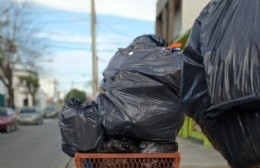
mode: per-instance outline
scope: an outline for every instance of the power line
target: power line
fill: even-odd
[[[78,47],[63,46],[53,45],[49,45],[49,47],[54,48],[56,48],[68,50],[83,50],[90,51],[91,49],[90,48]],[[115,52],[118,50],[104,49],[98,49],[98,51],[107,52]]]
[[[90,13],[83,12],[83,10],[84,9],[76,9],[79,10],[75,12],[67,11],[57,11],[57,10],[42,12],[37,12],[37,14],[42,15],[56,14],[60,14],[69,13],[67,14],[72,13],[84,13],[88,14]],[[82,11],[82,12],[77,12],[80,11]],[[36,13],[31,13],[34,14]],[[85,9],[86,10],[85,8],[84,11]]]
[[[55,48],[65,49],[72,50],[85,50],[90,51],[90,48],[78,47],[63,46],[54,45],[48,45],[48,47]]]
[[[68,43],[73,43],[81,45],[90,45],[90,41],[88,44],[88,42],[84,42],[68,41],[55,41],[55,38],[54,40],[50,37],[48,36],[57,35],[61,35],[59,36],[68,35],[65,33],[50,31],[46,30],[48,31],[44,31],[42,32],[47,34],[42,38],[46,38],[52,40],[53,40],[54,43],[65,43],[70,44]],[[121,45],[123,44],[128,45],[123,42],[117,41],[112,41],[112,40],[108,42],[97,42],[97,45],[106,44]],[[77,35],[77,34],[74,36],[86,36],[88,35]],[[71,36],[73,36],[75,35],[71,34]]]
[[[128,38],[130,37],[126,34],[114,28],[108,24],[102,21],[100,23],[104,25],[108,28],[114,32]]]
[[[51,36],[55,35],[64,36],[72,36],[70,37],[78,36],[82,36],[80,37],[86,36],[86,38],[81,41],[88,41],[88,35],[84,34],[75,34],[75,35],[73,34],[58,32],[47,31],[43,31],[44,34],[45,35],[39,38],[45,38],[49,40],[51,40],[55,43],[65,43],[70,44],[68,43],[73,43],[81,45],[89,45],[91,44],[89,40],[89,42],[85,42],[69,41],[63,41],[52,39],[53,38]],[[103,44],[109,44],[120,45],[125,43],[118,41],[113,41],[111,38],[111,41],[104,42],[104,41],[97,42],[98,45]],[[101,38],[100,36],[99,38]]]
[[[78,23],[82,22],[83,23],[90,20],[89,18],[79,18],[81,19],[71,20],[63,20],[49,21],[43,21],[43,24],[64,24],[75,23],[80,22]]]
[[[106,60],[100,57],[98,57],[98,60],[104,63],[109,63],[111,61],[107,60]]]
[[[33,15],[37,14],[42,15],[57,14],[72,13],[82,13],[80,14],[84,13],[88,15],[90,13],[85,11],[87,11],[87,9],[83,9],[77,8],[78,9],[74,9],[74,11],[66,10],[61,10],[63,9],[59,10],[60,9],[54,10],[49,10],[45,11],[41,10],[43,11],[30,12],[24,13],[27,15]],[[33,11],[37,10],[38,9],[33,9]]]

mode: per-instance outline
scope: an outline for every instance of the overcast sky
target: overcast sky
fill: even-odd
[[[37,36],[48,40],[49,48],[51,54],[47,55],[44,59],[50,59],[54,61],[51,63],[41,63],[45,68],[45,75],[53,75],[58,81],[61,92],[66,93],[72,86],[89,92],[91,88],[89,84],[91,80],[92,68],[91,51],[90,8],[90,0],[30,0],[36,5],[34,5],[39,15],[39,19],[44,25],[41,32],[38,33]],[[97,19],[97,54],[99,58],[99,80],[102,80],[102,72],[106,67],[108,62],[117,50],[117,49],[126,47],[136,37],[145,34],[154,34],[155,30],[155,18],[156,4],[157,0],[95,0]]]

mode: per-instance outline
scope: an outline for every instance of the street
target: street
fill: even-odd
[[[0,168],[60,168],[64,168],[69,159],[61,150],[61,138],[58,125],[58,119],[45,119],[43,125],[39,126],[30,126],[28,125],[24,126],[20,126],[18,130],[10,133],[0,133]]]

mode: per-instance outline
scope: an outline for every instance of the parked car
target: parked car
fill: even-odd
[[[28,124],[32,125],[33,124],[38,125],[42,125],[43,123],[43,115],[38,108],[34,107],[25,107],[21,109],[18,115],[18,118],[19,124]]]
[[[49,106],[45,108],[44,111],[44,117],[47,118],[55,118],[59,116],[59,112],[57,107],[55,106]]]
[[[0,130],[3,131],[9,132],[13,130],[16,130],[18,128],[17,117],[14,111],[12,110],[14,109],[8,108],[0,108]]]

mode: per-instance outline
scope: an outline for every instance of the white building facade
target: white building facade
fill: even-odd
[[[20,78],[20,77],[25,76],[30,76],[37,77],[37,73],[33,71],[29,70],[25,70],[19,69],[20,70],[15,70],[13,74],[13,79],[14,95],[15,95],[14,98],[15,105],[18,109],[19,108],[26,106],[33,106],[32,99],[24,85],[21,83]]]
[[[16,69],[13,74],[13,78],[14,98],[15,106],[18,110],[23,107],[28,106],[33,106],[33,101],[31,96],[28,92],[26,87],[21,82],[20,77],[25,76],[30,76],[37,77],[38,75],[35,71],[22,69]],[[52,77],[38,77],[39,79],[40,86],[36,94],[37,107],[41,109],[45,108],[47,105],[52,104],[56,102],[58,98],[57,83],[57,81]],[[0,80],[0,107],[5,106],[7,102],[8,96],[9,98],[8,93],[6,88],[2,82]]]
[[[51,104],[56,102],[58,98],[58,91],[57,86],[58,88],[58,83],[56,79],[54,77],[50,76],[46,76],[44,77],[40,77],[40,90],[45,93],[47,101],[47,104]]]

